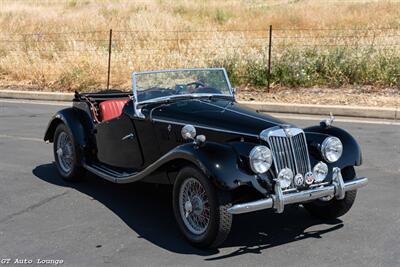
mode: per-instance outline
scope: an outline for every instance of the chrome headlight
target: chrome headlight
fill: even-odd
[[[321,146],[321,152],[323,157],[326,161],[330,163],[335,162],[341,157],[343,151],[343,147],[342,143],[339,138],[335,137],[327,137],[323,142]]]
[[[269,148],[265,146],[255,146],[251,151],[249,155],[250,166],[253,172],[258,173],[263,173],[267,172],[270,168],[272,164],[272,156],[271,152]]]

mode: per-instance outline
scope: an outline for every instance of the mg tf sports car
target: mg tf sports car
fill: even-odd
[[[66,181],[83,179],[85,170],[114,183],[129,183],[140,181],[169,184],[173,186],[173,212],[180,230],[190,243],[199,247],[219,246],[230,233],[233,215],[268,209],[282,213],[287,205],[301,205],[313,215],[323,218],[335,218],[347,213],[355,201],[357,189],[367,184],[367,178],[356,176],[354,167],[362,163],[361,150],[355,139],[346,131],[331,125],[332,120],[328,119],[315,126],[302,129],[273,117],[249,109],[237,103],[225,69],[219,68],[185,69],[132,73],[133,92],[107,91],[96,93],[76,93],[71,107],[59,111],[52,117],[43,140],[54,143],[55,163],[60,174]]]

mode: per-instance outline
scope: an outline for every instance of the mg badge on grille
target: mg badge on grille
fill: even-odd
[[[287,137],[292,137],[293,135],[292,130],[291,132],[290,128],[285,128],[283,129]]]
[[[305,175],[305,183],[309,185],[311,185],[314,181],[313,173],[311,172],[307,172]]]
[[[296,176],[294,178],[294,184],[297,186],[302,186],[304,182],[304,178],[303,178],[302,174],[298,173],[300,174],[296,174]]]

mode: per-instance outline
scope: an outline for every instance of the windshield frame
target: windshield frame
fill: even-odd
[[[182,97],[187,96],[188,98],[193,97],[193,98],[200,97],[224,96],[229,96],[234,98],[233,90],[225,68],[182,68],[178,69],[158,70],[151,71],[137,72],[132,72],[132,86],[134,101],[135,114],[140,114],[140,110],[136,109],[139,104],[143,104],[148,102],[151,103],[155,103],[160,101],[164,101],[168,100],[173,99],[179,96]],[[155,73],[178,72],[182,71],[222,71],[226,80],[229,91],[229,95],[227,94],[190,94],[176,95],[160,97],[147,100],[139,102],[137,96],[137,90],[136,81],[137,81],[136,77],[139,75],[151,74]]]

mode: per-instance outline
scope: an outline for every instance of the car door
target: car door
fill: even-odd
[[[97,146],[97,157],[100,162],[113,167],[123,168],[133,170],[137,170],[141,168],[143,164],[143,158],[139,143],[138,137],[134,123],[128,114],[123,113],[121,116],[98,124],[96,127],[95,133]]]

